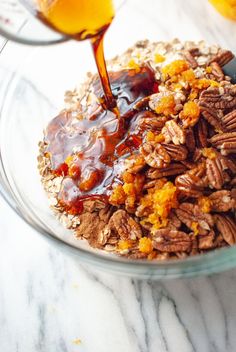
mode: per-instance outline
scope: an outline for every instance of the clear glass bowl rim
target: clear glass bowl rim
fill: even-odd
[[[198,255],[184,259],[161,261],[157,262],[140,260],[130,260],[116,256],[110,257],[97,253],[89,252],[81,248],[77,248],[62,240],[55,237],[51,234],[29,220],[22,210],[10,186],[4,167],[1,148],[0,149],[0,194],[19,217],[25,221],[32,228],[52,245],[57,247],[63,251],[74,257],[82,263],[88,264],[107,272],[142,279],[167,279],[191,277],[195,276],[204,275],[221,272],[231,268],[236,267],[236,247],[224,248],[212,251],[203,255]],[[1,54],[7,46],[7,40],[1,48]],[[0,106],[0,126],[2,117],[2,106]]]

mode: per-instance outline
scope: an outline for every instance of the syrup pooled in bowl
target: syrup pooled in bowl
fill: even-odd
[[[50,156],[51,162],[51,166],[55,174],[64,176],[60,192],[58,196],[63,205],[64,205],[73,212],[78,213],[82,210],[82,201],[90,197],[97,198],[106,201],[112,188],[112,185],[121,172],[124,158],[139,147],[141,140],[141,135],[132,133],[137,116],[140,112],[134,109],[135,104],[145,97],[153,93],[156,93],[158,88],[153,70],[148,66],[143,66],[138,71],[135,69],[130,69],[109,73],[111,84],[111,88],[117,104],[117,110],[110,110],[105,108],[100,104],[90,108],[82,118],[77,116],[72,112],[64,111],[50,122],[47,128],[45,135],[45,141],[47,145],[46,151]],[[98,79],[92,84],[93,92],[99,99],[103,101],[104,95]]]

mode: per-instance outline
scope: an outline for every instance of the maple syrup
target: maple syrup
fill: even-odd
[[[82,119],[77,119],[73,112],[64,111],[49,124],[45,135],[45,141],[47,145],[46,153],[50,156],[53,172],[57,175],[63,175],[64,177],[58,198],[69,212],[78,213],[82,211],[84,199],[92,198],[107,199],[114,181],[121,173],[125,156],[138,148],[142,137],[129,132],[129,127],[137,121],[134,117],[136,113],[134,106],[139,100],[157,91],[157,84],[153,70],[148,65],[135,69],[123,70],[119,72],[110,72],[108,77],[104,56],[103,43],[104,35],[114,16],[114,9],[111,0],[37,0],[39,5],[38,17],[50,27],[77,40],[82,40],[90,38],[95,59],[100,79],[93,82],[93,93],[98,97],[100,104],[90,107]]]
[[[47,148],[46,152],[50,155],[52,168],[56,175],[62,175],[65,177],[63,181],[59,197],[63,204],[78,213],[81,208],[81,201],[90,197],[106,199],[114,181],[121,173],[123,169],[122,167],[125,159],[130,153],[138,148],[142,140],[141,135],[134,135],[136,117],[139,113],[134,109],[134,105],[144,97],[156,92],[158,88],[154,72],[149,66],[142,66],[138,72],[134,69],[130,69],[109,73],[112,92],[116,101],[119,112],[119,117],[112,111],[108,110],[101,106],[89,107],[87,114],[83,119],[78,119],[73,112],[64,111],[52,120],[46,129],[45,140],[47,144]],[[93,92],[99,99],[103,99],[104,95],[98,79],[93,84]],[[68,166],[68,156],[73,159],[69,168]]]

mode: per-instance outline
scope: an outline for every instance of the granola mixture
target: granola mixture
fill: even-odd
[[[120,168],[112,182],[106,197],[85,198],[74,206],[65,201],[66,183],[81,175],[76,161],[78,150],[75,145],[72,154],[63,156],[64,162],[55,170],[55,161],[58,155],[53,155],[49,148],[47,138],[40,142],[40,152],[38,163],[43,185],[48,195],[51,206],[63,225],[72,230],[77,238],[86,239],[91,246],[123,256],[136,259],[158,260],[187,257],[221,247],[234,245],[236,241],[236,224],[234,212],[236,195],[236,85],[230,84],[230,78],[225,76],[221,67],[233,57],[232,53],[215,46],[207,46],[203,41],[197,43],[173,41],[168,43],[161,42],[153,43],[146,41],[139,42],[122,55],[111,60],[108,65],[109,71],[118,71],[125,68],[140,71],[144,65],[149,65],[155,73],[155,78],[159,85],[156,93],[143,97],[133,107],[135,123],[127,133],[137,140],[136,148],[130,149],[118,161]],[[83,120],[90,106],[100,106],[92,89],[95,75],[89,74],[87,80],[80,88],[65,94],[66,111],[76,120]],[[88,177],[80,180],[80,190],[90,191],[98,181],[96,173],[90,172]],[[54,124],[52,133],[60,130],[59,124]],[[67,135],[73,131],[73,123],[66,130]]]

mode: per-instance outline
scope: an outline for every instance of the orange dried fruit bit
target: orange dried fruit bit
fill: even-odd
[[[198,120],[199,118],[200,113],[200,109],[198,105],[193,101],[189,101],[185,103],[182,111],[179,116],[183,121],[184,128],[185,127],[194,126]]]
[[[205,69],[206,73],[209,73],[207,74],[212,73],[212,67],[211,66],[207,66]]]
[[[176,208],[178,204],[177,199],[177,190],[175,186],[174,186],[172,182],[168,182],[164,179],[162,180],[158,180],[154,188],[149,189],[147,194],[142,197],[140,201],[140,206],[144,209],[147,216],[142,219],[141,224],[145,225],[147,223],[152,224],[152,230],[158,229],[167,226],[168,222],[168,217],[169,213],[172,208]]]
[[[191,226],[191,230],[192,229],[195,236],[197,236],[199,233],[199,224],[196,222],[192,222]]]
[[[146,135],[146,138],[147,142],[151,142],[160,143],[165,141],[165,139],[164,135],[160,133],[159,134],[155,134],[151,131],[148,131]]]
[[[212,205],[212,204],[211,200],[207,197],[201,196],[203,197],[198,198],[198,204],[202,211],[202,212],[206,213],[210,213]]]
[[[154,56],[154,62],[158,64],[159,63],[161,63],[165,61],[166,59],[163,55],[156,53]]]
[[[152,252],[153,248],[151,239],[147,237],[143,237],[139,239],[139,250],[140,252],[148,254]]]
[[[116,206],[119,205],[124,204],[126,199],[126,195],[121,184],[118,184],[113,190],[109,198],[109,203]]]
[[[118,250],[121,251],[125,251],[129,249],[129,247],[130,249],[132,245],[131,241],[127,240],[119,240],[118,243]]]
[[[66,163],[62,163],[57,169],[52,172],[57,176],[67,176],[68,172],[68,165]]]
[[[79,165],[75,164],[73,164],[69,167],[68,171],[68,175],[72,178],[79,178],[81,173],[81,171]]]
[[[190,93],[188,98],[189,100],[193,100],[197,98],[199,94],[199,91],[194,89],[192,89]]]
[[[182,71],[181,77],[184,81],[189,82],[191,82],[195,80],[196,78],[193,70],[191,69],[189,69],[187,70],[183,72]]]
[[[134,182],[135,176],[127,171],[123,173],[122,177],[124,182],[126,183],[130,183]]]
[[[160,114],[164,114],[166,116],[170,115],[175,113],[175,106],[176,106],[174,97],[173,95],[169,95],[167,96],[163,96],[160,100],[156,108],[155,109],[156,113]]]
[[[205,89],[211,86],[212,87],[219,87],[219,83],[216,81],[204,78],[200,78],[202,79],[198,79],[193,82],[193,85],[192,83],[193,88],[198,89],[200,90]]]
[[[91,172],[90,170],[88,177],[82,180],[79,185],[79,189],[83,192],[85,192],[89,191],[93,188],[94,188],[97,183],[98,185],[98,183],[100,179],[100,174],[98,170],[92,170]]]
[[[187,61],[183,60],[176,60],[167,65],[162,68],[162,73],[166,76],[172,77],[179,74],[184,71],[186,71],[189,67],[189,65]]]
[[[156,135],[151,131],[148,131],[146,134],[146,138],[147,142],[151,142],[156,140],[155,139]]]
[[[216,158],[217,155],[213,148],[203,148],[202,151],[202,155],[207,158],[211,159],[211,160]]]
[[[140,71],[140,67],[134,59],[131,59],[128,63],[128,67],[131,69],[135,69],[137,73],[138,72]]]

